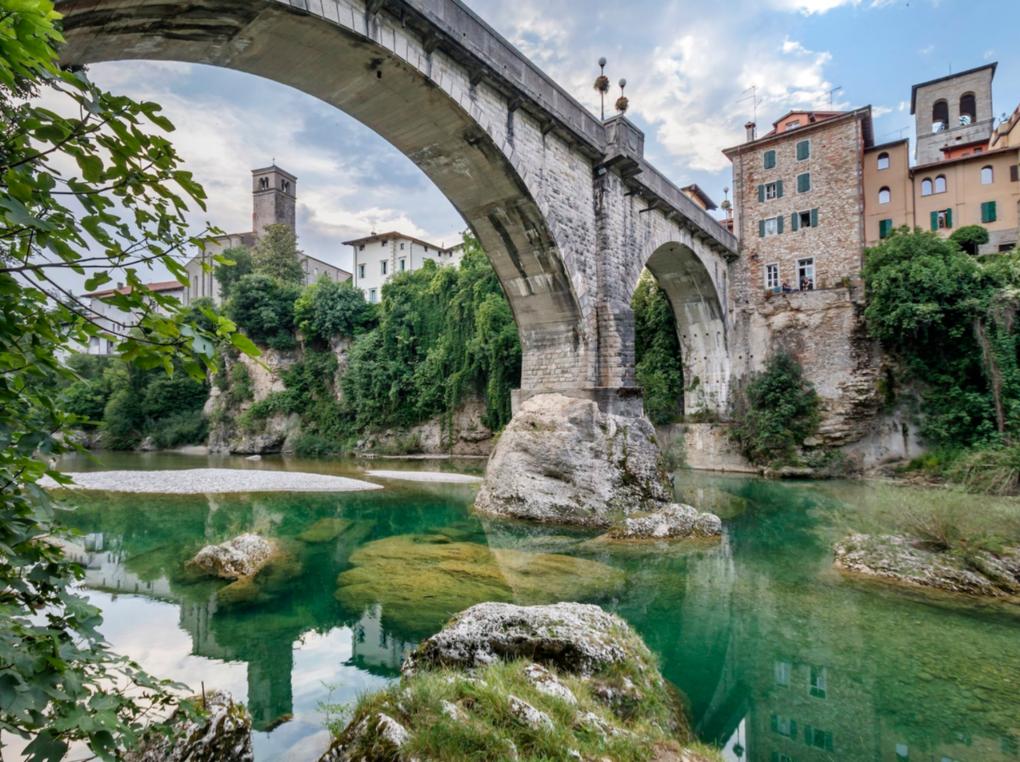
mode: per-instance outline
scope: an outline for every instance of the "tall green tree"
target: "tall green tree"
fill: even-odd
[[[251,259],[255,272],[275,278],[283,282],[298,285],[303,284],[304,274],[300,259],[301,252],[298,247],[296,234],[290,226],[283,224],[273,224],[267,226],[262,232],[258,241],[251,254]]]
[[[89,82],[85,73],[60,70],[56,49],[62,41],[51,0],[1,0],[0,5],[0,731],[31,739],[26,751],[31,760],[60,760],[71,742],[81,740],[100,758],[112,760],[136,740],[148,712],[173,700],[167,685],[111,652],[99,632],[100,615],[73,587],[83,571],[61,552],[59,508],[38,483],[43,476],[67,482],[49,463],[67,448],[61,433],[82,420],[61,407],[59,389],[76,380],[75,372],[60,361],[67,352],[99,336],[115,341],[121,355],[141,368],[179,369],[199,381],[204,380],[216,343],[226,340],[251,353],[255,348],[225,319],[208,310],[205,325],[188,317],[174,297],[149,291],[142,283],[148,268],[157,266],[186,281],[181,258],[197,241],[188,234],[185,214],[190,204],[204,204],[204,192],[185,169],[166,134],[174,128],[156,105],[106,93]],[[86,290],[95,290],[117,278],[127,285],[104,298],[108,305],[138,317],[124,330],[104,326],[68,285],[68,273],[84,277]]]
[[[221,256],[230,262],[217,265],[214,269],[214,276],[219,284],[222,297],[226,301],[231,297],[235,285],[241,278],[254,272],[254,265],[251,251],[244,247],[233,247],[223,251]]]
[[[635,322],[636,378],[642,389],[645,413],[654,424],[668,424],[680,419],[683,414],[683,377],[682,354],[678,336],[676,318],[667,296],[650,272],[644,270],[631,301]]]
[[[296,324],[306,339],[328,344],[333,338],[352,337],[366,330],[375,322],[374,308],[365,300],[363,292],[350,281],[336,282],[323,275],[318,281],[305,289],[295,303],[294,312]]]

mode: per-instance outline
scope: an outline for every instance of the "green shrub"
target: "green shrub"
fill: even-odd
[[[816,433],[820,422],[818,395],[804,377],[800,365],[786,352],[777,352],[769,360],[764,371],[751,376],[735,407],[735,421],[731,433],[744,455],[753,463],[759,465],[783,464],[792,462],[804,440]]]
[[[352,281],[336,282],[324,277],[305,289],[295,303],[295,321],[299,329],[307,339],[326,344],[338,337],[351,337],[361,333],[372,326],[375,317],[374,308],[366,302],[362,291],[353,285]]]
[[[289,349],[296,345],[293,334],[295,328],[294,317],[294,304],[300,293],[298,287],[262,274],[251,274],[241,278],[234,287],[233,294],[227,305],[227,315],[256,343],[278,349]]]
[[[974,450],[960,455],[946,470],[949,479],[963,486],[970,491],[986,494],[1003,496],[1020,494],[1020,444],[1009,446],[996,446]]]
[[[203,443],[208,435],[208,425],[200,409],[174,413],[161,419],[150,427],[154,442],[158,447],[166,449]]]
[[[157,419],[183,412],[188,412],[201,409],[208,396],[208,386],[191,378],[182,373],[176,373],[172,376],[159,374],[146,381],[141,399],[141,411],[148,419]]]
[[[985,228],[979,225],[968,225],[958,229],[951,234],[949,240],[956,244],[963,251],[971,255],[977,255],[980,246],[989,242],[989,233]]]
[[[140,400],[135,391],[129,388],[121,388],[112,394],[105,407],[101,427],[103,445],[111,449],[131,449],[138,445],[143,438],[145,419]]]
[[[223,250],[222,255],[234,263],[230,265],[218,264],[214,269],[214,276],[219,284],[222,300],[229,300],[233,294],[234,288],[241,278],[254,272],[254,262],[250,251],[244,247],[235,247]]]
[[[658,285],[651,273],[644,271],[631,301],[635,322],[636,379],[642,389],[645,413],[654,425],[668,424],[679,420],[683,414],[683,393],[684,385],[682,355],[674,312],[666,294]]]

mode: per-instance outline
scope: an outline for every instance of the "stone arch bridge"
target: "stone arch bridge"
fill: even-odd
[[[367,125],[416,163],[461,213],[487,251],[509,299],[524,348],[520,402],[548,392],[595,401],[604,414],[640,417],[640,391],[635,388],[633,326],[630,298],[643,267],[649,267],[670,296],[683,346],[688,412],[725,410],[731,368],[727,348],[727,265],[736,255],[736,239],[643,158],[644,135],[623,116],[600,121],[458,0],[57,0],[56,9],[64,14],[64,63],[79,64],[128,59],[172,60],[229,67],[286,84],[333,105]]]

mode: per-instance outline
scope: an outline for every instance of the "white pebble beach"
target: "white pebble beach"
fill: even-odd
[[[366,473],[369,477],[416,482],[445,483],[454,484],[473,484],[482,482],[481,478],[476,476],[461,474],[441,472],[417,471],[385,470],[367,470]]]
[[[75,481],[69,488],[99,491],[157,494],[202,494],[268,492],[345,492],[382,489],[381,485],[345,477],[311,473],[257,469],[229,469],[208,468],[200,469],[147,471],[143,470],[126,470],[67,473]],[[59,484],[48,478],[39,483],[47,488],[59,488]]]

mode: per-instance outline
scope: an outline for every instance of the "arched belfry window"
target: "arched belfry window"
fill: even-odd
[[[266,176],[259,179],[259,186],[260,190],[269,190],[269,180]]]
[[[942,99],[934,102],[932,113],[932,132],[936,133],[944,131],[948,127],[949,119],[949,112],[947,100]]]
[[[976,99],[974,93],[970,92],[961,96],[960,101],[960,125],[964,126],[972,124],[976,121]]]
[[[883,152],[878,155],[877,160],[877,170],[885,170],[889,168],[890,164],[890,157],[887,152]]]

